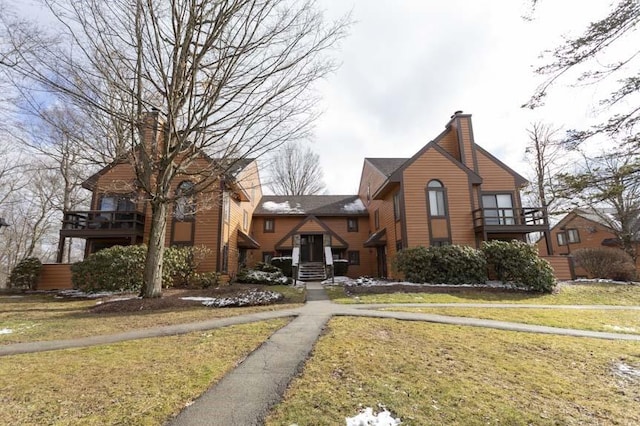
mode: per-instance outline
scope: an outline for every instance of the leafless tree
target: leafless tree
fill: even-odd
[[[41,0],[59,23],[55,33],[47,34],[28,25],[18,25],[3,14],[9,47],[4,69],[22,89],[47,90],[66,103],[89,115],[97,115],[122,126],[129,134],[128,158],[136,173],[138,184],[151,206],[152,220],[145,266],[143,295],[148,298],[161,296],[162,255],[164,250],[168,207],[176,197],[170,191],[171,183],[185,175],[195,183],[194,191],[204,191],[240,159],[259,156],[286,142],[306,138],[316,117],[313,84],[336,67],[326,53],[344,34],[349,21],[346,17],[328,25],[312,0],[297,2],[286,0],[232,0],[210,1],[175,0]],[[139,143],[142,112],[156,107],[166,123],[157,144]],[[23,49],[22,42],[34,40],[48,49]],[[215,160],[200,168],[202,152]]]
[[[533,172],[533,180],[527,192],[535,204],[543,207],[551,214],[556,213],[562,200],[559,183],[557,177],[559,172],[563,170],[566,166],[567,151],[564,147],[560,138],[560,129],[541,122],[533,122],[527,130],[529,138],[525,151],[525,158],[529,163]]]
[[[320,194],[326,191],[318,154],[314,153],[309,147],[304,147],[297,143],[292,142],[281,146],[274,153],[270,161],[268,168],[268,187],[277,195],[311,195]]]

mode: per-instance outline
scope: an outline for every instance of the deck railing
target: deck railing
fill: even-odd
[[[528,226],[537,227],[544,226],[548,226],[548,217],[546,209],[542,207],[529,207],[520,209],[512,208],[490,208],[478,209],[473,211],[473,222],[475,228],[481,228],[489,226],[493,227]]]
[[[77,230],[117,230],[121,231],[128,230],[142,233],[144,230],[144,213],[136,211],[107,211],[93,210],[91,211],[68,211],[64,212],[63,219],[62,230],[70,231]]]

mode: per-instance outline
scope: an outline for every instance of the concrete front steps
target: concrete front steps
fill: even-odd
[[[324,264],[319,262],[308,262],[304,263],[300,263],[298,273],[298,279],[302,281],[321,281],[326,279],[326,272]]]

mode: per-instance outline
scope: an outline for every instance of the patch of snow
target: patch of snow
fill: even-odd
[[[604,283],[609,284],[630,285],[640,285],[640,283],[638,282],[615,281],[614,280],[606,279],[593,279],[579,278],[569,283],[583,284],[588,283]]]
[[[241,294],[231,297],[223,297],[219,298],[211,297],[183,297],[182,300],[186,300],[201,301],[204,306],[213,307],[236,307],[249,306],[264,305],[273,303],[283,299],[283,295],[279,293],[270,291],[252,289]]]
[[[272,201],[268,201],[262,204],[263,209],[273,212],[282,213],[306,213],[297,202],[295,207],[290,206],[289,201],[285,201],[281,203],[277,203]]]
[[[399,418],[394,418],[390,412],[383,407],[383,410],[378,413],[374,413],[372,407],[366,407],[356,416],[349,418],[350,417],[345,418],[346,422],[346,426],[394,426],[399,425],[402,423]]]
[[[96,304],[97,305],[114,302],[123,301],[134,299],[141,299],[141,297],[136,297],[130,296],[132,297],[123,297],[111,298],[107,300],[102,301],[97,301]]]
[[[115,294],[114,292],[106,292],[90,293],[86,293],[82,291],[74,289],[64,290],[58,291],[55,297],[60,298],[64,297],[73,298],[102,298],[111,296]]]
[[[331,278],[325,280],[320,283],[324,285],[339,284],[349,282],[353,279],[350,278],[345,276],[334,276],[333,281],[333,283]]]
[[[618,376],[631,381],[635,382],[640,381],[640,368],[633,367],[623,362],[617,362],[613,367],[613,373]]]
[[[270,283],[281,284],[285,285],[288,284],[288,278],[284,276],[281,272],[267,272],[254,270],[250,270],[246,275],[247,279],[258,282]]]
[[[8,334],[12,334],[13,332],[13,330],[8,328],[4,328],[0,329],[0,335]]]
[[[366,209],[364,205],[360,199],[359,198],[345,205],[340,209],[347,212],[361,212],[366,211]]]

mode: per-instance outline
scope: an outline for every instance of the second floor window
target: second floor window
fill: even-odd
[[[126,194],[120,194],[116,195],[103,195],[100,199],[99,210],[104,211],[110,211],[131,212],[136,210],[135,202],[133,200],[133,196]]]
[[[275,220],[272,218],[265,218],[264,221],[264,227],[263,231],[266,233],[271,233],[275,232]]]
[[[484,210],[485,225],[515,225],[515,212],[513,206],[513,199],[511,193],[504,193],[502,194],[483,194],[482,197],[483,210]]]
[[[347,221],[347,231],[350,232],[358,232],[358,219],[356,218],[348,218]]]
[[[380,226],[380,222],[379,211],[377,208],[374,213],[374,222],[375,230],[378,230]]]
[[[174,214],[175,219],[180,221],[191,220],[194,218],[196,207],[194,192],[194,184],[189,181],[184,181],[179,184],[176,190],[176,196]]]
[[[401,220],[400,219],[400,192],[397,192],[393,197],[394,215],[394,219],[397,221]]]
[[[579,233],[577,229],[567,229],[567,239],[569,243],[578,243],[580,242],[580,238]]]
[[[428,190],[429,210],[430,216],[435,217],[442,217],[446,216],[445,189],[443,185],[440,181],[436,180],[431,180],[428,184]]]

